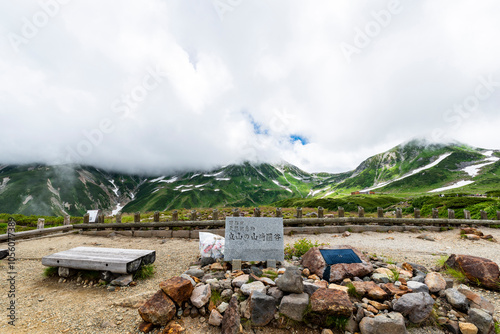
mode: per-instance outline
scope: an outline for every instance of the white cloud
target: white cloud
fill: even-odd
[[[22,36],[23,24],[43,9],[37,4],[0,3],[0,65],[0,113],[2,128],[0,139],[0,163],[15,163],[42,161],[50,163],[68,160],[128,171],[158,172],[187,168],[208,168],[250,158],[262,161],[285,159],[309,171],[344,171],[355,168],[362,160],[415,136],[428,135],[437,128],[442,135],[481,147],[500,148],[500,139],[495,134],[499,125],[500,83],[500,41],[496,36],[500,26],[497,15],[500,5],[494,1],[400,1],[397,14],[391,14],[388,23],[370,36],[348,62],[340,47],[342,43],[355,44],[359,34],[376,23],[376,17],[389,10],[393,1],[320,1],[312,4],[296,0],[262,1],[243,1],[220,17],[210,1],[108,1],[104,3],[93,0],[61,5],[49,21],[15,51],[8,38],[13,33]],[[493,77],[493,90],[468,117],[450,118],[449,110],[474,94],[481,78]],[[291,135],[308,139],[305,145],[288,140]]]

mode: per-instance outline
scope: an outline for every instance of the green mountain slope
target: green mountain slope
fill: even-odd
[[[326,208],[335,208],[339,205],[348,208],[362,205],[369,209],[396,203],[401,196],[417,196],[426,194],[459,192],[500,194],[500,153],[471,147],[458,143],[438,144],[416,139],[364,160],[355,170],[342,173],[308,173],[288,163],[272,164],[255,164],[247,162],[241,164],[224,166],[211,171],[192,171],[159,176],[144,176],[113,173],[86,166],[46,166],[42,165],[0,166],[0,212],[9,213],[48,215],[81,215],[88,209],[100,208],[109,214],[118,209],[124,212],[166,210],[182,208],[237,206],[251,207],[276,203],[281,206],[322,206]],[[344,197],[354,191],[369,191],[390,195],[376,199]]]

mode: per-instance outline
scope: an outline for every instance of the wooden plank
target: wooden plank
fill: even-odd
[[[0,259],[6,258],[8,255],[9,254],[8,249],[0,249]]]
[[[42,264],[46,266],[65,267],[69,268],[86,270],[107,271],[118,273],[130,273],[138,269],[141,264],[149,264],[155,262],[155,251],[151,250],[122,249],[110,248],[87,247],[78,247],[46,256],[42,258]]]
[[[16,239],[20,239],[43,235],[55,233],[67,231],[73,229],[73,225],[67,225],[65,226],[60,226],[49,228],[48,228],[18,232],[16,232],[10,237],[15,236]],[[2,234],[1,236],[0,234],[0,242],[3,241],[8,241],[10,235],[6,234]]]

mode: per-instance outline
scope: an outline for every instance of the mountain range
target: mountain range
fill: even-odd
[[[472,147],[457,142],[446,144],[435,143],[422,139],[415,139],[364,160],[355,170],[342,173],[308,173],[286,162],[276,164],[247,162],[224,166],[208,171],[190,171],[154,176],[132,175],[102,170],[91,166],[69,165],[0,165],[0,212],[30,215],[61,215],[66,214],[80,216],[90,209],[101,208],[106,213],[165,210],[182,208],[246,207],[266,205],[290,199],[327,198],[347,195],[357,191],[366,192],[370,191],[397,196],[413,196],[425,194],[438,194],[444,192],[479,193],[500,190],[500,151]]]

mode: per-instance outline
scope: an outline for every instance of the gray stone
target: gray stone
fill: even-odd
[[[280,303],[282,298],[283,298],[284,293],[277,287],[272,287],[267,290],[267,294],[271,296],[276,299],[276,304],[278,304]]]
[[[447,300],[454,308],[459,310],[462,311],[467,311],[468,306],[468,302],[466,296],[458,291],[458,290],[452,288],[450,289],[445,290],[445,295]]]
[[[180,277],[184,278],[189,280],[193,286],[196,286],[196,284],[194,280],[188,275],[186,274],[182,274]]]
[[[193,267],[191,268],[185,272],[184,273],[184,274],[196,277],[200,279],[205,275],[205,273],[202,269],[195,267]]]
[[[110,285],[123,287],[124,286],[128,286],[133,280],[133,275],[129,274],[130,275],[123,275],[115,279],[110,282]]]
[[[232,281],[232,285],[235,287],[236,287],[240,288],[241,286],[249,281],[249,275],[242,275],[237,277]]]
[[[221,325],[223,317],[215,308],[211,313],[209,319],[208,323],[213,326],[215,326],[217,327]]]
[[[296,321],[302,321],[304,313],[309,305],[309,296],[306,292],[301,294],[291,294],[283,297],[280,304],[279,309],[280,313],[284,314],[287,317]]]
[[[195,287],[190,298],[191,303],[196,307],[199,308],[203,307],[209,300],[211,296],[211,290],[210,285],[209,285],[202,284],[196,287]]]
[[[469,322],[473,323],[478,329],[480,334],[487,334],[494,333],[494,324],[492,316],[488,313],[483,310],[478,309],[474,308],[471,308],[468,313]]]
[[[294,293],[301,294],[304,290],[303,282],[300,270],[297,267],[291,266],[286,268],[284,275],[276,281],[278,288],[284,292]]]
[[[389,277],[385,274],[379,273],[374,273],[372,276],[372,280],[376,283],[390,283],[391,281]]]
[[[265,326],[273,319],[276,310],[274,298],[258,291],[252,293],[250,298],[249,305],[252,325],[259,327]]]
[[[407,287],[413,291],[415,293],[421,292],[428,293],[429,293],[429,288],[423,283],[415,281],[408,281],[407,283]]]
[[[434,304],[434,300],[429,294],[422,292],[417,293],[413,293],[405,294],[394,303],[393,307],[394,311],[400,312],[404,315],[408,315],[411,322],[416,323],[420,323],[428,318],[432,310]]]
[[[363,318],[359,325],[361,334],[407,334],[404,318],[400,313],[394,312],[376,316],[372,318],[368,317]]]
[[[253,217],[226,217],[225,232],[224,261],[230,261],[237,258],[243,261],[265,261],[272,259],[279,261],[284,261],[284,251],[283,218]]]
[[[453,288],[454,284],[454,280],[451,278],[445,278],[446,284],[446,289],[450,289]]]
[[[222,291],[221,296],[222,301],[227,302],[229,301],[232,296],[233,292],[233,290],[231,289],[226,289]]]
[[[62,267],[58,267],[58,275],[61,277],[68,278],[76,274],[77,272],[77,270],[70,268]]]
[[[242,262],[241,259],[232,259],[232,269],[233,271],[237,271],[241,270],[242,266],[241,265]]]
[[[306,282],[303,283],[304,288],[304,292],[308,294],[310,297],[316,290],[320,289],[318,288],[320,287],[312,283]]]
[[[200,261],[201,266],[203,267],[211,264],[216,262],[216,259],[215,259],[211,257],[202,257]]]
[[[265,294],[267,290],[265,285],[262,282],[258,281],[253,281],[255,282],[244,284],[242,285],[240,289],[243,294],[247,296],[249,296],[254,292],[259,292]]]

